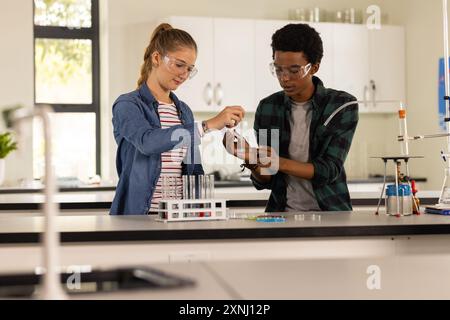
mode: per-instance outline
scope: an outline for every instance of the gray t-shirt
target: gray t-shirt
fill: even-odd
[[[291,136],[289,148],[289,155],[292,160],[305,163],[310,161],[309,148],[310,127],[312,116],[312,105],[310,101],[301,103],[291,101],[292,105],[292,112],[290,120],[291,132]],[[311,182],[308,180],[299,178],[288,175],[286,176],[287,192],[286,212],[305,211],[321,211],[316,199]]]

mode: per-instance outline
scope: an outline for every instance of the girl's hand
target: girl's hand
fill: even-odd
[[[245,115],[245,110],[240,106],[228,106],[223,109],[218,115],[213,118],[206,121],[207,126],[209,130],[213,129],[220,130],[225,127],[232,128],[236,126],[241,122]]]

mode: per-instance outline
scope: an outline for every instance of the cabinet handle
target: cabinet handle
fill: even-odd
[[[205,87],[204,92],[204,99],[208,106],[211,106],[213,98],[212,85],[209,81]]]
[[[367,99],[369,89],[367,85],[365,85],[364,88],[363,97],[364,107],[367,107],[367,103],[368,97]]]
[[[375,109],[376,105],[376,85],[374,80],[371,80],[370,83],[371,91],[372,105]]]
[[[218,83],[214,91],[214,98],[217,105],[220,106],[222,105],[224,94],[222,88],[221,83]]]

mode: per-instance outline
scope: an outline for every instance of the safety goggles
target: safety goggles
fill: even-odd
[[[162,58],[169,71],[170,72],[175,75],[182,75],[187,73],[189,79],[192,79],[198,72],[197,68],[193,65],[189,65],[182,61],[174,57],[170,57],[166,55]]]
[[[285,67],[277,65],[273,62],[272,62],[269,67],[271,72],[274,77],[280,78],[287,77],[290,79],[301,79],[307,76],[307,75],[310,71],[312,67],[312,66],[311,62],[304,66],[294,65],[287,67]]]

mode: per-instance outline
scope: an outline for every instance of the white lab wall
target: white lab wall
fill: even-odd
[[[223,1],[200,0],[161,2],[156,6],[153,1],[145,0],[135,0],[127,1],[125,6],[123,0],[108,0],[109,32],[109,99],[102,102],[110,107],[118,96],[135,88],[144,50],[148,43],[152,31],[157,21],[170,15],[203,16],[262,19],[288,19],[289,9],[303,7],[318,7],[331,11],[352,7],[360,9],[364,12],[369,5],[378,4],[382,9],[383,17],[394,24],[399,22],[389,17],[388,7],[392,4],[384,4],[392,1],[348,0],[335,1],[331,0],[300,1],[290,0],[251,0],[241,1],[237,0]],[[370,155],[385,154],[396,148],[397,123],[394,116],[370,115],[362,115],[360,124],[348,160],[348,174],[350,178],[358,178],[371,173],[382,173],[382,165],[369,159],[367,155],[359,153],[367,150]],[[116,148],[114,141],[110,141],[109,154],[103,153],[104,162],[109,160],[111,172],[103,171],[103,176],[116,180],[115,168],[114,164]],[[248,126],[252,127],[254,114],[247,114]],[[206,119],[212,114],[196,114],[196,118],[200,120]],[[234,165],[226,170],[234,170],[239,166]],[[378,130],[377,134],[373,135],[373,129]],[[212,166],[207,166],[207,169],[217,169]],[[219,159],[224,157],[216,152]],[[111,126],[110,121],[103,126]],[[231,65],[229,72],[233,72]]]
[[[13,105],[20,104],[26,107],[31,108],[33,104],[33,94],[34,90],[33,77],[34,73],[33,56],[33,3],[29,0],[2,0],[0,14],[0,107],[0,111],[6,107]],[[12,153],[6,159],[6,183],[32,177],[32,146],[31,125],[21,126],[21,133],[19,141],[19,150]],[[2,119],[0,121],[0,132],[4,132],[6,128]]]
[[[411,135],[422,134],[431,134],[439,132],[438,119],[438,59],[444,56],[442,22],[442,0],[436,0],[426,1],[416,0],[395,1],[393,11],[398,14],[398,18],[407,29],[406,47],[407,55],[407,97],[409,104],[409,131]],[[444,163],[440,157],[440,150],[446,150],[446,142],[443,138],[414,142],[410,145],[411,153],[425,156],[425,160],[416,160],[411,163],[412,172],[417,175],[428,177],[429,181],[424,187],[428,189],[439,190],[442,186],[444,170]]]

